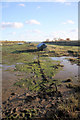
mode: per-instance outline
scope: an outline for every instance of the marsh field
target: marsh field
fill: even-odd
[[[79,77],[80,55],[78,46],[61,46],[57,45],[47,44],[47,48],[46,48],[42,51],[38,51],[36,45],[37,47],[38,43],[25,43],[21,45],[14,43],[10,44],[8,43],[2,45],[2,64],[0,64],[0,71],[2,67],[2,119],[5,120],[18,120],[22,119],[27,120],[79,120],[80,118],[80,103],[79,105],[80,97],[80,81]]]

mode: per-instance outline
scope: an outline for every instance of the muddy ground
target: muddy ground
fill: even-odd
[[[41,56],[44,55],[50,56],[44,51],[40,53],[40,57],[41,58],[37,59],[34,57],[38,54],[35,52],[32,53],[32,50],[25,51],[25,49],[29,49],[29,44],[28,46],[24,45],[20,46],[16,45],[17,46],[7,46],[7,50],[4,45],[3,54],[3,64],[6,65],[11,64],[9,65],[14,65],[17,63],[25,63],[23,64],[18,64],[14,67],[8,68],[8,70],[3,69],[2,72],[2,118],[3,120],[7,119],[13,120],[17,119],[18,120],[22,119],[27,120],[31,119],[32,120],[48,120],[46,119],[53,120],[79,120],[80,118],[80,109],[79,102],[80,98],[79,96],[80,88],[79,84],[75,84],[71,78],[66,78],[62,80],[60,80],[54,79],[54,77],[58,71],[62,70],[64,66],[61,66],[59,62],[57,63],[46,58]],[[52,53],[49,52],[51,57],[53,55],[57,56],[61,53],[55,54],[54,52]],[[51,46],[48,47],[52,50],[52,47],[56,50],[56,47]],[[34,45],[30,47],[35,49]],[[16,52],[15,50],[16,47]],[[23,50],[24,47],[24,52]]]

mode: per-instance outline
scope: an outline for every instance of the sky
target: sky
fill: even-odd
[[[78,2],[65,2],[65,0],[55,0],[58,2],[48,2],[50,1],[46,2],[26,2],[22,0],[20,1],[22,2],[5,2],[7,0],[3,0],[5,1],[3,2],[0,2],[0,9],[2,12],[0,13],[0,17],[3,19],[0,19],[0,24],[1,36],[0,40],[11,40],[32,41],[38,41],[36,42],[44,41],[47,39],[51,40],[60,38],[64,39],[69,38],[72,40],[78,40]],[[29,1],[31,0],[27,0]]]

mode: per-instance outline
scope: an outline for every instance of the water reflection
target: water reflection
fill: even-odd
[[[60,61],[62,65],[63,64],[64,65],[63,70],[59,71],[55,76],[54,78],[57,79],[62,79],[63,80],[69,78],[73,79],[75,83],[78,82],[79,72],[78,73],[79,66],[77,64],[73,64],[66,58],[70,58],[72,57],[67,57],[63,56],[65,57],[51,57],[52,60]]]
[[[0,72],[2,70],[15,69],[15,66],[19,64],[24,64],[22,63],[16,63],[16,65],[9,65],[3,64],[5,65],[0,64]]]

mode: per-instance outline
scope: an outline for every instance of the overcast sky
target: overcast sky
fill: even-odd
[[[68,37],[72,40],[78,40],[78,2],[65,2],[65,0],[64,0],[55,0],[60,2],[26,2],[22,0],[22,2],[4,2],[0,3],[0,10],[2,7],[2,18],[0,26],[2,33],[1,41],[2,40],[17,40],[34,41],[43,41],[47,39],[48,37],[51,41],[52,40],[55,38],[60,38],[58,37],[65,39]],[[31,0],[27,0],[29,1]],[[69,0],[66,0],[67,1]]]

